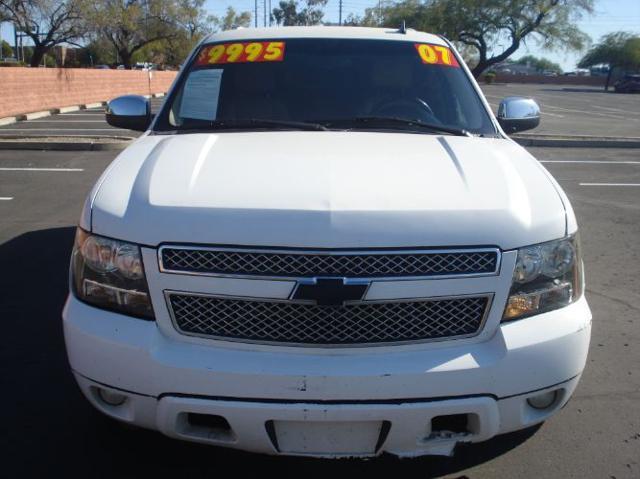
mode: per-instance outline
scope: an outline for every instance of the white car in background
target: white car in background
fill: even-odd
[[[62,316],[70,365],[81,390],[97,409],[113,418],[181,439],[263,453],[337,457],[350,456],[451,454],[458,443],[481,441],[542,422],[561,409],[575,390],[586,362],[592,317],[586,302],[577,224],[567,196],[540,163],[504,134],[537,126],[540,112],[533,100],[510,97],[501,103],[497,120],[459,55],[445,38],[410,30],[318,27],[234,30],[206,38],[186,62],[159,113],[153,119],[146,98],[125,96],[110,102],[106,117],[111,124],[147,132],[119,155],[99,179],[88,198],[80,220],[71,265],[71,291]]]

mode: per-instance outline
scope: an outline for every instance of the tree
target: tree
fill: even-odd
[[[532,55],[526,55],[516,60],[515,63],[523,65],[528,65],[534,68],[537,72],[541,73],[546,71],[550,71],[561,75],[563,71],[560,65],[549,60],[544,58],[539,58]]]
[[[530,39],[547,49],[559,48],[567,50],[582,49],[590,38],[576,26],[576,20],[593,11],[593,0],[403,0],[401,2],[383,7],[381,15],[382,24],[389,27],[398,27],[404,20],[409,27],[443,34],[451,40],[474,49],[476,61],[472,71],[476,77],[491,66],[507,59],[523,44]]]
[[[31,66],[36,67],[42,62],[43,57],[49,50],[58,45],[67,43],[74,44],[78,40],[83,37],[86,31],[86,25],[82,18],[83,0],[0,0],[0,10],[9,22],[13,22],[16,29],[27,35],[33,43],[33,54],[30,61]]]
[[[0,58],[4,58],[13,57],[13,50],[9,43],[1,39],[0,44]]]
[[[250,26],[252,17],[249,11],[238,12],[230,6],[221,17],[210,15],[202,8],[204,0],[191,1],[185,0],[182,6],[181,25],[172,37],[150,43],[135,53],[132,59],[150,60],[156,63],[176,66],[182,63],[197,43],[205,36],[219,30],[227,30]]]
[[[329,0],[306,0],[303,2],[296,0],[285,0],[279,2],[279,7],[273,9],[271,15],[277,25],[289,26],[302,25],[302,26],[317,25],[321,23],[324,16],[324,8]]]
[[[225,15],[221,17],[209,17],[212,19],[213,25],[216,30],[229,30],[241,27],[247,28],[251,25],[252,16],[251,12],[247,11],[238,13],[233,7],[229,6],[226,11]]]
[[[200,25],[200,21],[189,17],[195,11],[196,17],[202,14],[202,0],[102,0],[91,4],[87,11],[87,16],[90,22],[98,33],[106,38],[117,52],[125,68],[131,68],[134,54],[149,44],[162,40],[169,40],[177,38],[184,29],[185,24],[191,21],[193,25]]]
[[[615,32],[604,36],[599,43],[589,50],[579,62],[578,67],[583,68],[587,68],[601,64],[607,64],[609,69],[604,90],[608,90],[612,74],[615,68],[632,70],[640,68],[640,36],[626,32]]]

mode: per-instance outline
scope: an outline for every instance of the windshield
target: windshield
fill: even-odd
[[[338,39],[286,39],[278,41],[249,41],[203,45],[188,69],[184,72],[155,125],[155,131],[237,129],[249,130],[294,129],[403,129],[426,133],[479,134],[496,135],[496,131],[479,97],[451,51],[442,46],[399,41]]]

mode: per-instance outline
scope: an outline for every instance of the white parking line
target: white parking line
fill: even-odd
[[[541,163],[567,163],[590,164],[640,164],[640,161],[631,161],[633,160],[626,161],[620,160],[622,161],[590,160],[540,160]]]
[[[129,130],[118,128],[105,128],[101,129],[97,128],[95,129],[91,128],[87,129],[65,128],[13,128],[9,129],[3,128],[0,129],[0,133],[2,132],[17,131],[21,132],[38,131],[72,131],[109,131],[118,130],[127,131]]]
[[[595,108],[600,109],[607,111],[618,112],[616,113],[633,114],[638,114],[638,112],[608,107],[605,107],[597,105],[590,105]]]
[[[75,168],[28,168],[6,167],[0,167],[0,171],[23,171],[46,172],[81,172],[85,169]]]
[[[13,197],[0,197],[0,201],[8,201],[13,200]]]
[[[596,112],[592,111],[591,112],[582,110],[567,108],[549,105],[544,105],[545,108],[549,109],[556,110],[573,113],[597,115],[602,117],[615,119],[626,120],[638,121],[638,119],[632,118],[628,118],[616,115],[609,114]]]
[[[579,183],[580,186],[640,186],[640,183]]]
[[[106,124],[106,120],[71,120],[58,118],[58,119],[36,120],[35,120],[30,123],[99,123]]]

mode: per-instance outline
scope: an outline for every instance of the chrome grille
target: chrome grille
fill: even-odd
[[[160,253],[161,267],[164,272],[186,272],[204,274],[219,274],[288,277],[310,277],[333,276],[354,278],[393,277],[474,274],[489,274],[497,272],[498,262],[498,250],[446,251],[374,252],[316,252],[312,253],[289,251],[222,249],[199,249],[168,247],[162,247]]]
[[[440,339],[473,335],[479,332],[489,305],[489,296],[467,297],[382,303],[360,303],[334,307],[292,302],[235,299],[172,292],[166,294],[175,327],[184,334],[253,342],[292,343],[307,345],[341,345],[375,343],[391,343]]]

